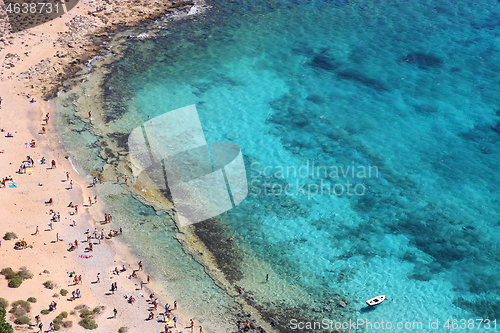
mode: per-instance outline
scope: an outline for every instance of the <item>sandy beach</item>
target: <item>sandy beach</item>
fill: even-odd
[[[91,57],[96,48],[86,36],[93,33],[102,33],[107,29],[113,30],[116,25],[132,25],[142,20],[178,10],[190,11],[193,2],[179,3],[144,1],[140,3],[129,1],[120,1],[111,5],[105,1],[82,1],[72,11],[55,20],[21,32],[10,33],[7,19],[2,20],[0,28],[0,54],[1,64],[0,95],[2,99],[0,113],[0,179],[9,178],[0,189],[0,234],[15,233],[17,238],[10,240],[2,239],[0,250],[1,269],[9,267],[15,271],[28,270],[33,275],[16,288],[8,288],[9,279],[0,276],[0,296],[8,301],[6,320],[14,327],[14,331],[38,331],[36,316],[40,315],[44,333],[49,330],[50,323],[61,313],[66,312],[68,317],[58,322],[63,332],[83,332],[87,330],[78,324],[87,309],[94,312],[86,316],[97,323],[99,332],[127,331],[132,332],[165,332],[163,317],[165,302],[173,306],[174,300],[163,294],[156,311],[150,301],[150,295],[155,289],[155,277],[148,283],[148,267],[145,261],[143,270],[139,270],[138,260],[128,250],[127,244],[120,243],[120,234],[110,238],[110,225],[105,223],[103,207],[92,191],[92,183],[78,175],[66,155],[53,126],[54,121],[53,106],[46,98],[54,95],[63,77],[71,76],[71,64],[76,65]],[[178,309],[171,310],[172,317],[177,316],[176,328],[172,322],[168,325],[173,332],[191,332],[190,315],[182,312],[182,304],[178,303]],[[36,298],[28,314],[21,310],[9,313],[16,300],[25,300]],[[33,326],[14,324],[16,317],[26,315]],[[51,302],[57,302],[56,309],[47,314],[41,314],[42,309],[48,310]],[[86,230],[97,231],[98,236],[87,240]],[[200,332],[203,324],[194,320],[194,332]],[[15,248],[16,242],[25,240],[26,248]],[[76,240],[80,244],[73,251],[67,251]],[[73,299],[72,292],[79,289],[81,297]],[[113,269],[121,270],[124,266],[127,271],[114,274]],[[136,301],[131,304],[127,301],[131,295]],[[76,285],[74,275],[82,277]],[[112,283],[117,284],[117,291],[112,291]],[[151,310],[155,317],[148,321]],[[210,332],[209,328],[203,327],[203,332]],[[137,277],[129,278],[134,271]]]

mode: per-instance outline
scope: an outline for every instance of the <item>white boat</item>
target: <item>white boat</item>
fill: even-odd
[[[386,295],[380,295],[373,298],[366,301],[366,302],[369,306],[373,306],[377,305],[381,303],[386,299]]]

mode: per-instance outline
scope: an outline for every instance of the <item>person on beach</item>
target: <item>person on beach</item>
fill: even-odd
[[[43,323],[40,323],[38,327],[39,327],[39,332],[42,333],[43,331]]]
[[[152,310],[149,315],[148,320],[150,320],[154,319],[154,313]]]
[[[82,283],[82,275],[79,275],[78,280],[81,285]],[[79,289],[76,290],[79,291]]]
[[[266,281],[269,281],[269,276],[270,275],[266,274]]]
[[[100,273],[97,273],[97,279],[96,283],[100,283]]]
[[[51,168],[54,169],[56,168],[56,164],[55,160],[52,160],[51,163]]]
[[[178,302],[174,301],[174,310],[177,310],[177,303]]]
[[[42,134],[45,134],[46,133],[46,129],[43,125],[42,130]]]
[[[190,328],[193,329],[194,327],[194,321],[191,317],[190,322]]]
[[[104,221],[106,225],[108,222],[108,217],[106,213],[104,216]]]
[[[53,222],[52,219],[49,223],[50,230],[53,230]]]
[[[176,314],[173,318],[174,328],[176,328],[176,324],[178,319]]]
[[[88,112],[89,118],[93,117],[92,116],[92,115],[91,111]]]
[[[114,282],[114,283],[115,290],[119,289],[117,287],[117,282]]]
[[[140,289],[143,290],[143,282],[141,279],[140,284]]]
[[[115,291],[115,289],[114,285],[112,282],[111,291],[113,295]]]
[[[78,214],[78,205],[76,205],[74,206],[75,212],[74,214]]]
[[[92,200],[90,196],[89,199],[89,205],[92,206]]]
[[[70,173],[68,172],[66,172],[66,181],[69,181]]]
[[[128,176],[126,175],[125,175],[125,182],[126,184],[128,180]]]
[[[139,265],[139,269],[141,272],[143,268],[143,264],[141,260],[138,264]]]
[[[147,282],[149,285],[150,281],[150,275],[147,275]]]
[[[73,182],[71,179],[70,184],[70,189],[73,189]]]
[[[40,227],[36,226],[36,230],[34,235],[38,235],[39,233],[39,228]]]
[[[115,308],[113,309],[114,317],[115,319],[117,314],[117,309]]]
[[[119,177],[118,175],[117,177],[117,183],[119,183],[120,182]]]
[[[97,196],[94,196],[94,204],[98,203],[97,202]]]

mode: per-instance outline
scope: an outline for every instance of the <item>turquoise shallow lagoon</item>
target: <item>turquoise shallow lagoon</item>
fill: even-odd
[[[294,1],[219,1],[205,16],[172,22],[153,39],[129,39],[122,59],[107,66],[100,99],[105,123],[91,127],[76,117],[71,102],[83,97],[76,92],[60,97],[62,137],[84,174],[101,171],[105,164],[124,172],[119,161],[127,160],[126,136],[147,119],[193,103],[197,107],[207,142],[228,141],[241,146],[247,171],[249,195],[243,203],[212,221],[195,224],[193,231],[213,254],[228,282],[244,289],[244,302],[253,306],[280,332],[290,332],[289,320],[357,320],[392,323],[394,333],[398,322],[421,322],[424,327],[405,330],[413,332],[452,332],[454,327],[444,327],[447,319],[496,319],[500,312],[499,257],[499,219],[500,67],[498,60],[500,33],[500,4],[496,1]],[[174,237],[177,231],[166,210],[139,200],[140,195],[106,183],[99,188],[112,211],[133,232],[129,239],[139,253],[147,254],[164,279],[165,292],[185,297],[194,312],[217,327],[216,313],[229,312],[237,300],[212,281],[209,270],[197,263]],[[365,300],[384,293],[390,299],[374,309],[366,309]],[[476,324],[463,331],[487,332]],[[429,321],[440,320],[437,329],[429,329]],[[106,148],[111,142],[121,148],[118,152]],[[374,332],[380,330],[359,326],[361,331]]]

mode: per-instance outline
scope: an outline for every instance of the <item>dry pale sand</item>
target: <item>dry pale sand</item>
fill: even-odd
[[[36,297],[37,301],[28,315],[35,324],[35,317],[53,301],[57,301],[57,311],[41,316],[45,332],[51,321],[62,311],[71,312],[78,306],[85,305],[92,309],[98,306],[105,306],[103,312],[94,318],[99,325],[98,332],[117,332],[121,326],[129,327],[129,332],[164,332],[165,325],[154,320],[146,320],[149,313],[149,287],[154,290],[154,275],[151,283],[144,286],[142,298],[139,286],[140,279],[146,282],[147,262],[143,263],[146,270],[138,272],[139,279],[129,279],[125,276],[137,267],[138,259],[128,252],[126,244],[120,243],[120,236],[100,241],[93,239],[94,249],[91,253],[85,249],[88,245],[84,233],[86,229],[103,229],[107,235],[110,228],[103,224],[103,213],[99,201],[90,207],[88,197],[93,196],[90,184],[78,175],[66,158],[53,126],[54,114],[46,125],[44,116],[52,110],[50,102],[44,101],[42,96],[55,87],[64,67],[71,63],[87,50],[80,46],[88,44],[83,36],[104,27],[110,27],[116,23],[135,22],[146,17],[148,13],[158,15],[155,5],[165,11],[171,3],[148,1],[118,1],[111,5],[104,0],[80,1],[78,7],[62,17],[34,28],[13,34],[9,33],[4,13],[0,11],[0,56],[0,95],[2,99],[0,113],[0,150],[0,179],[11,175],[17,184],[16,188],[0,188],[0,233],[2,237],[7,232],[15,232],[19,240],[24,238],[31,247],[23,250],[14,249],[15,240],[3,240],[0,249],[0,268],[10,267],[14,269],[26,268],[35,275],[32,279],[25,280],[19,288],[9,288],[7,279],[0,275],[0,296],[11,302]],[[188,328],[189,315],[182,313],[182,303],[172,314],[179,316],[179,322],[172,332],[191,332]],[[61,332],[85,332],[84,328],[78,325],[80,313],[76,312],[65,320],[72,321],[72,328],[61,328]],[[35,162],[27,173],[18,173],[19,167],[28,154]],[[14,324],[12,315],[8,314],[7,319],[17,331],[31,332],[39,329]],[[60,213],[60,221],[55,223],[51,231],[49,225],[49,209]],[[83,284],[75,285],[69,275],[70,270],[82,276]],[[128,272],[117,275],[112,274],[112,269],[126,265]],[[69,243],[76,240],[81,243],[78,249],[71,252],[67,251]],[[78,288],[82,291],[82,297],[73,301],[69,296]],[[133,295],[138,301],[133,305],[126,303],[124,296]],[[79,205],[78,215],[72,215],[74,210],[68,207],[69,201]],[[165,301],[172,304],[173,300],[164,298],[155,314],[156,318],[161,312]],[[52,290],[43,287],[43,283],[48,280],[57,286]],[[64,288],[71,293],[67,296],[53,296]],[[117,282],[118,291],[111,295],[110,288],[112,282]],[[70,172],[70,178],[74,184],[72,190],[66,178],[66,172]],[[132,10],[144,14],[139,17],[128,15]],[[36,148],[28,148],[26,144],[35,139]],[[47,164],[38,164],[42,156],[47,160]],[[113,319],[113,307],[119,311],[117,317]],[[195,332],[200,332],[199,323],[195,321]],[[101,276],[100,283],[96,283],[97,272]],[[56,161],[56,168],[51,168],[51,160]],[[45,204],[50,198],[54,199],[52,205]],[[72,226],[72,219],[77,220],[77,226]],[[46,134],[41,133],[42,126],[46,127]],[[33,96],[37,102],[28,103]],[[90,254],[91,258],[78,257]],[[5,137],[9,133],[13,134],[12,138]],[[38,225],[39,235],[34,234]],[[57,242],[56,235],[63,240]],[[85,22],[79,26],[75,22]]]

